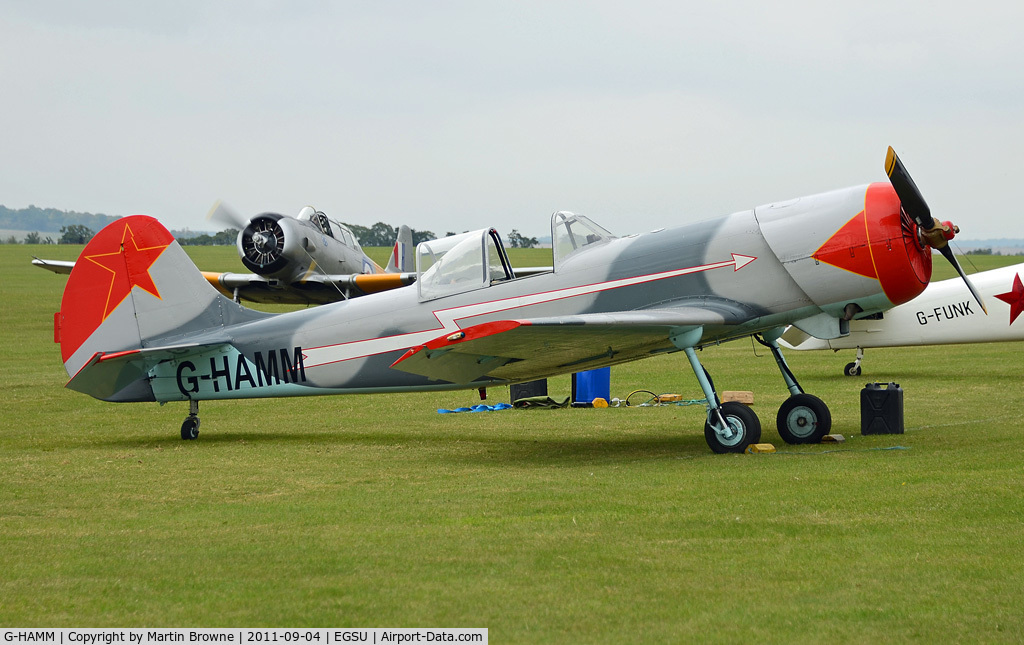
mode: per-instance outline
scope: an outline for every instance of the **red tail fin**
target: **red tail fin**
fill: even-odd
[[[246,309],[221,296],[207,281],[167,230],[155,218],[137,215],[120,219],[104,228],[86,245],[69,278],[56,322],[62,355],[68,374],[73,376],[99,352],[103,355],[183,342],[190,338],[233,324],[271,315]]]
[[[136,288],[160,299],[160,293],[150,273],[151,267],[175,239],[156,219],[144,216],[133,216],[118,220],[100,231],[86,246],[69,278],[61,304],[60,338],[62,357],[66,364],[91,336],[112,316],[125,319],[116,325],[119,339],[111,338],[119,347],[103,346],[108,351],[139,346],[140,337],[137,324],[123,315],[125,311],[118,313],[119,306],[131,296]]]

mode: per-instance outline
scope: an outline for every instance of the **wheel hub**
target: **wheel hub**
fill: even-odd
[[[814,413],[809,409],[805,407],[799,407],[792,410],[787,417],[787,424],[791,431],[802,436],[806,435],[813,430],[816,424],[816,419]]]
[[[723,415],[721,417],[725,424],[714,424],[715,430],[724,445],[735,445],[743,436],[741,423],[737,420]]]

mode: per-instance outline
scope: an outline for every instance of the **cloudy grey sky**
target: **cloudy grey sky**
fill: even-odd
[[[117,215],[151,213],[173,228],[209,229],[203,217],[217,198],[248,215],[267,210],[293,214],[309,203],[344,221],[366,225],[381,221],[444,233],[488,226],[544,236],[552,210],[584,212],[616,233],[625,234],[721,215],[772,201],[883,179],[885,148],[893,144],[938,216],[958,222],[965,238],[1024,237],[1018,194],[1024,171],[1024,5],[1007,2],[649,2],[387,2],[46,1],[18,3],[0,0],[0,142],[0,203],[9,207],[40,206]]]

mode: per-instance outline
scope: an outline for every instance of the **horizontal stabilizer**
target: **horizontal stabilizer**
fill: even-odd
[[[50,271],[57,274],[62,274],[66,275],[70,274],[75,265],[75,261],[46,260],[48,259],[33,258],[32,263],[33,265]]]
[[[118,402],[135,401],[156,401],[149,382],[151,370],[159,363],[171,360],[179,360],[188,355],[219,347],[227,347],[220,343],[215,344],[189,344],[139,349],[108,353],[96,352],[66,385],[67,388],[87,394],[101,400]]]

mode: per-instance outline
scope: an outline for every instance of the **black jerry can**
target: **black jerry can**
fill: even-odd
[[[886,434],[904,434],[904,414],[903,391],[898,384],[891,382],[887,384],[877,383],[868,383],[861,391],[861,435]]]

